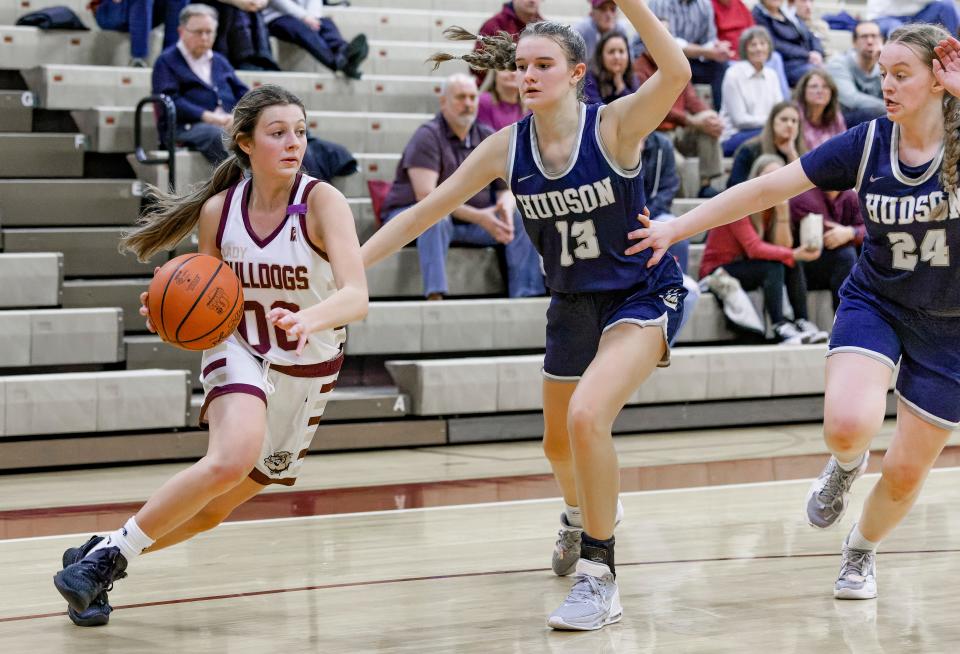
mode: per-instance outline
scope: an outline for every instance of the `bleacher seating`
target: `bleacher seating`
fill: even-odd
[[[85,8],[88,0],[57,0],[75,11],[92,30],[88,32],[43,31],[12,25],[18,16],[50,3],[34,0],[0,3],[0,69],[18,71],[25,83],[0,90],[0,277],[0,366],[9,376],[0,377],[0,436],[11,436],[180,429],[193,427],[199,408],[199,355],[170,347],[145,332],[137,296],[147,285],[154,266],[197,245],[191,239],[146,265],[116,251],[119,233],[136,218],[145,182],[167,188],[167,166],[146,166],[132,162],[134,106],[150,89],[150,69],[128,68],[128,35],[99,30]],[[396,385],[342,386],[335,391],[314,445],[319,449],[420,445],[535,436],[543,423],[538,415],[546,298],[508,300],[494,249],[462,247],[449,251],[448,274],[453,301],[424,303],[416,249],[408,248],[367,272],[373,302],[366,319],[348,327],[348,365],[388,370]],[[327,8],[347,38],[364,31],[371,47],[361,82],[336,77],[296,47],[272,42],[285,73],[240,72],[247,84],[279,83],[299,95],[306,104],[311,133],[343,144],[356,153],[361,173],[333,181],[351,204],[361,241],[377,229],[365,184],[370,180],[390,180],[411,133],[436,112],[442,77],[467,68],[462,62],[447,63],[434,73],[423,61],[436,50],[466,52],[471,44],[443,42],[442,30],[454,24],[473,29],[502,6],[502,0],[477,0],[464,7],[441,0],[354,0],[354,6]],[[658,371],[630,401],[645,413],[628,408],[617,430],[766,420],[762,410],[744,410],[741,400],[784,407],[783,419],[815,418],[823,383],[823,347],[737,346],[714,299],[704,297],[681,337],[670,368]],[[149,437],[164,444],[143,448],[143,434],[131,436],[121,460],[176,458],[196,455],[183,434]],[[199,154],[177,151],[178,190],[207,177],[211,168]],[[125,155],[133,174],[90,178],[89,159]],[[587,13],[584,0],[551,0],[542,9],[551,18],[572,21]],[[810,294],[810,317],[823,326],[831,322],[829,293]],[[35,131],[31,118],[37,109],[77,128]],[[700,185],[695,158],[680,166],[687,197]],[[93,461],[79,446],[57,458],[58,464]],[[678,216],[702,201],[679,196],[672,209]],[[695,276],[703,246],[693,246],[689,271]],[[841,49],[850,44],[848,31],[831,35]],[[151,37],[152,53],[159,52],[160,28]],[[835,11],[839,5],[818,2],[818,12]],[[147,129],[146,147],[155,148],[157,136]],[[47,372],[80,365],[78,373]],[[663,411],[683,414],[669,423]],[[750,294],[759,307],[760,293]]]

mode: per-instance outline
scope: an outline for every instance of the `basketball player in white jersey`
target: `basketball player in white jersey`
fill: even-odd
[[[83,546],[66,550],[54,583],[69,604],[69,617],[80,626],[105,625],[111,611],[106,592],[137,555],[170,546],[218,525],[237,507],[272,483],[293,485],[342,364],[346,324],[365,317],[369,300],[353,217],[344,197],[332,187],[299,172],[306,147],[305,108],[299,99],[282,88],[266,85],[248,92],[235,107],[229,156],[206,184],[188,196],[173,199],[156,192],[156,201],[121,243],[144,261],[161,251],[171,249],[198,226],[200,252],[223,259],[239,275],[245,292],[244,316],[236,333],[203,354],[202,378],[205,394],[200,423],[209,425],[209,449],[203,458],[165,483],[127,523],[111,534],[91,537]]]

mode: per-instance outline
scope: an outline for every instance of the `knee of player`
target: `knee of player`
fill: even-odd
[[[597,408],[586,402],[572,401],[568,412],[568,429],[573,441],[583,444],[585,440],[592,439],[598,435],[608,431],[610,426],[607,420]]]
[[[824,436],[830,449],[834,452],[856,454],[863,448],[864,440],[871,437],[874,426],[871,421],[865,420],[860,416],[854,413],[838,413],[840,414],[826,416],[824,422]]]
[[[223,456],[205,457],[206,473],[205,478],[212,487],[222,489],[222,493],[232,488],[244,480],[253,468],[255,462],[248,457],[233,454]]]
[[[895,501],[902,501],[910,498],[920,490],[927,474],[927,467],[919,463],[888,455],[884,457],[882,468],[883,483],[887,486],[891,498]]]

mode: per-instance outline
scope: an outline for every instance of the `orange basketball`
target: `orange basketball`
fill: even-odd
[[[157,271],[148,289],[148,311],[150,319],[162,340],[178,347],[189,350],[205,350],[215,346],[227,338],[236,328],[243,314],[244,302],[240,281],[230,267],[224,262],[212,256],[201,254],[185,254],[170,260]]]

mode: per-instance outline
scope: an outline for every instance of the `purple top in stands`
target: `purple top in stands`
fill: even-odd
[[[495,131],[519,121],[524,115],[520,102],[513,104],[506,102],[496,102],[490,92],[484,92],[479,99],[478,105],[477,122],[488,126]]]
[[[399,162],[393,183],[380,214],[387,216],[390,212],[415,204],[417,200],[407,170],[411,168],[423,168],[439,172],[438,185],[448,179],[480,142],[493,133],[490,127],[475,122],[463,142],[450,128],[440,112],[433,119],[418,128],[406,146]],[[495,204],[495,191],[506,189],[506,184],[501,180],[497,180],[465,203],[476,208],[485,208]]]

